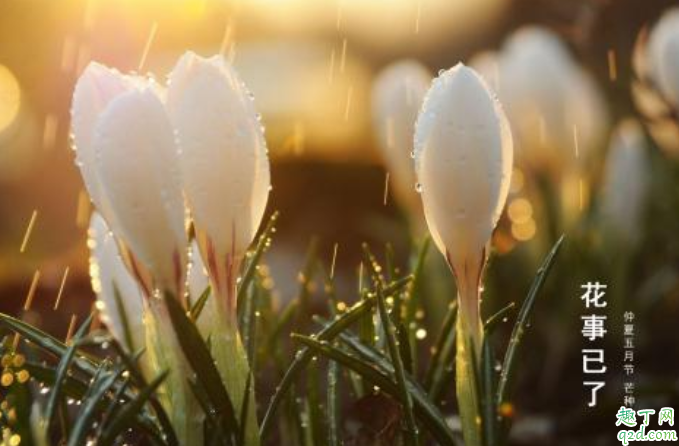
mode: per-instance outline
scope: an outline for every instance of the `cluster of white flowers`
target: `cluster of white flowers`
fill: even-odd
[[[148,298],[157,291],[170,292],[179,297],[184,296],[188,259],[189,242],[187,236],[188,222],[193,223],[202,260],[207,267],[214,291],[223,305],[225,316],[233,314],[233,294],[238,268],[260,224],[267,202],[270,185],[269,165],[263,132],[250,95],[232,67],[221,56],[207,59],[188,53],[181,58],[169,77],[167,89],[148,78],[123,74],[96,63],[90,64],[79,79],[74,92],[72,118],[77,163],[92,201],[117,240],[124,261]],[[111,256],[112,250],[95,251],[99,263],[109,263],[101,256]],[[101,226],[105,224],[95,217],[93,225]],[[102,294],[109,288],[109,284],[102,284]]]

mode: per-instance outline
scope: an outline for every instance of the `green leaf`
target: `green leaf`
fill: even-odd
[[[338,423],[339,418],[338,414],[339,410],[339,403],[337,393],[337,386],[339,379],[339,366],[337,362],[330,360],[328,365],[327,378],[327,394],[326,398],[327,412],[327,446],[339,446]]]
[[[563,234],[558,240],[538,270],[527,296],[517,317],[504,359],[503,366],[498,385],[497,396],[497,407],[509,401],[509,396],[510,388],[513,383],[515,373],[517,353],[536,300],[537,296],[543,285],[548,274],[552,267],[564,240]]]
[[[241,304],[247,290],[255,275],[256,270],[262,256],[270,245],[272,236],[275,231],[275,224],[279,216],[279,212],[275,211],[269,219],[259,238],[255,249],[251,255],[247,266],[241,278],[237,294],[237,300],[238,316],[240,321],[242,315]]]
[[[0,324],[24,337],[49,353],[60,359],[67,352],[68,346],[56,338],[23,321],[3,313],[0,313]],[[80,355],[74,358],[73,363],[74,367],[90,375],[94,374],[98,365],[98,362],[84,355]]]
[[[207,301],[211,294],[211,287],[208,285],[191,307],[190,312],[190,318],[193,322],[197,321],[204,308]]]
[[[297,351],[294,359],[286,371],[272,398],[264,416],[260,429],[260,435],[263,440],[273,426],[274,416],[277,410],[291,386],[311,359],[313,353],[308,349],[304,348]],[[322,340],[331,340],[348,327],[360,319],[366,314],[372,310],[375,304],[374,299],[366,299],[356,304],[330,324],[316,334],[317,339]],[[409,276],[392,283],[385,291],[394,292],[402,288],[408,284],[411,279]]]
[[[293,335],[294,338],[313,350],[315,354],[322,355],[339,363],[345,367],[360,375],[369,382],[402,403],[399,387],[396,382],[392,365],[372,347],[366,346],[357,341],[365,355],[373,360],[360,359],[342,350],[332,346],[327,342],[300,335]],[[455,445],[455,437],[446,422],[445,417],[429,399],[426,394],[411,377],[406,375],[406,380],[408,392],[412,397],[414,405],[414,413],[438,444],[446,446]]]
[[[498,444],[498,431],[497,409],[495,395],[495,359],[493,349],[488,336],[484,336],[483,350],[482,354],[483,394],[482,406],[484,415],[483,423],[484,433],[484,444],[488,446],[494,446]]]
[[[426,373],[424,381],[424,386],[427,390],[430,396],[434,396],[433,390],[436,376],[440,376],[441,372],[448,364],[450,358],[446,358],[444,354],[446,351],[446,345],[449,345],[451,337],[454,338],[455,334],[455,324],[458,306],[457,299],[449,304],[448,310],[445,317],[433,348],[433,355]]]
[[[237,435],[239,425],[235,415],[234,407],[229,395],[223,384],[218,370],[208,348],[194,323],[189,319],[178,301],[170,295],[164,294],[164,301],[177,339],[188,362],[196,375],[197,383],[204,388],[206,394],[217,417],[221,416],[226,424],[226,432],[232,435]]]
[[[106,446],[114,444],[115,439],[126,429],[139,414],[144,406],[155,393],[169,373],[166,369],[158,376],[132,400],[128,402],[121,408],[119,413],[105,430],[102,435],[100,440],[97,444],[102,446]],[[76,446],[85,443],[69,443],[69,446]]]
[[[122,373],[124,369],[120,369],[115,372],[108,372],[104,374],[96,381],[92,385],[93,390],[91,394],[82,404],[82,408],[79,412],[68,441],[68,446],[78,446],[86,443],[86,437],[93,425],[94,419],[99,413],[97,407],[106,396]]]
[[[86,320],[81,325],[75,334],[72,340],[72,344],[67,349],[60,361],[56,371],[55,380],[54,384],[51,390],[44,414],[46,425],[45,431],[48,432],[55,414],[60,404],[62,397],[62,386],[77,352],[78,344],[91,324],[93,314],[90,314]]]
[[[118,354],[136,386],[139,388],[144,388],[148,385],[141,371],[137,365],[138,359],[144,354],[146,350],[142,349],[136,354],[132,356],[122,348],[118,342],[114,339],[112,345]],[[155,413],[162,434],[165,439],[168,446],[178,446],[178,440],[175,432],[168,415],[156,396],[152,395],[149,399],[149,403]]]
[[[406,441],[406,445],[416,446],[419,442],[418,438],[417,425],[414,417],[411,397],[406,386],[405,372],[401,357],[396,334],[396,330],[387,312],[385,300],[381,287],[377,287],[377,305],[386,339],[389,352],[395,371],[396,381],[399,389],[400,397],[406,417],[407,432]]]
[[[514,310],[516,305],[515,302],[510,302],[510,303],[498,311],[485,322],[484,327],[486,334],[491,334],[500,322],[503,321],[507,314]]]
[[[246,434],[247,419],[249,411],[249,404],[251,399],[249,396],[251,391],[252,379],[252,374],[249,374],[247,378],[242,405],[241,406],[240,416],[239,418],[241,421],[240,428],[238,432],[237,441],[236,445],[243,445]]]
[[[422,290],[422,283],[424,272],[424,268],[431,243],[431,237],[426,237],[423,241],[412,268],[413,279],[406,292],[406,305],[404,326],[408,327],[408,335],[410,340],[412,364],[413,364],[412,373],[417,373],[418,353],[416,347],[417,343],[416,334],[417,325],[416,324],[416,315],[420,302]]]

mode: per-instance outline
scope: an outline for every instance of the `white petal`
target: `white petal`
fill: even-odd
[[[127,340],[125,336],[125,325],[123,321],[127,321],[133,345],[131,351],[136,351],[145,346],[145,334],[142,315],[143,307],[142,301],[143,297],[140,287],[127,270],[120,257],[116,243],[103,218],[95,212],[92,216],[88,233],[89,238],[88,243],[90,250],[90,275],[93,289],[96,294],[99,309],[102,315],[102,319],[106,324],[113,335],[123,346],[127,346]],[[115,294],[116,288],[121,299],[122,309],[118,304]],[[121,308],[125,313],[121,314]]]
[[[490,238],[492,231],[498,220],[508,193],[512,164],[512,144],[511,133],[505,116],[499,104],[483,81],[473,70],[460,64],[437,77],[427,95],[416,125],[415,148],[417,177],[421,185],[423,203],[428,225],[438,247],[444,254],[448,253],[453,264],[463,263],[471,256],[478,256]]]
[[[260,224],[266,206],[270,184],[269,165],[263,131],[251,96],[234,70],[222,57],[203,58],[188,52],[180,60],[170,75],[167,108],[177,131],[180,149],[180,162],[186,197],[197,231],[207,234],[219,258],[228,255],[242,257],[251,243]]]
[[[91,62],[82,73],[75,86],[71,114],[71,122],[76,154],[76,162],[81,172],[85,186],[92,200],[100,211],[109,219],[111,213],[95,172],[95,155],[93,145],[94,129],[103,111],[113,99],[134,88],[134,81],[129,77],[96,62]]]
[[[421,213],[420,200],[415,188],[416,182],[412,158],[415,121],[423,100],[431,83],[432,77],[428,70],[417,61],[405,60],[391,65],[384,69],[374,82],[372,95],[373,117],[379,145],[384,157],[397,198],[412,213]]]
[[[675,7],[666,11],[651,32],[648,43],[649,47],[648,56],[651,75],[667,100],[676,106],[679,106],[679,8]]]
[[[185,214],[176,159],[176,146],[171,125],[162,104],[152,88],[129,91],[112,101],[102,115],[96,128],[94,139],[98,177],[114,211],[119,228],[112,228],[154,277],[158,287],[180,293],[182,288],[183,270],[186,263],[186,250],[187,242],[184,227]]]

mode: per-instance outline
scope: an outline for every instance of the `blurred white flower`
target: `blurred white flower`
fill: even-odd
[[[397,200],[416,219],[422,215],[421,201],[415,189],[416,181],[412,158],[414,129],[416,119],[423,100],[433,78],[425,66],[415,60],[404,60],[393,64],[385,68],[374,81],[372,96],[373,119],[379,146],[386,164]]]
[[[652,30],[648,42],[648,73],[667,101],[675,107],[679,107],[679,7],[675,7],[666,11]]]
[[[426,97],[416,125],[415,144],[416,173],[419,182],[427,222],[434,241],[455,271],[461,302],[461,312],[465,312],[475,338],[478,334],[478,288],[485,259],[485,247],[499,218],[509,191],[513,153],[511,132],[505,115],[496,99],[484,82],[473,70],[459,64],[435,79]]]
[[[601,200],[601,213],[607,227],[617,239],[626,241],[633,245],[638,242],[642,231],[642,220],[647,199],[651,171],[649,161],[647,157],[647,146],[644,134],[640,123],[633,119],[626,119],[618,125],[612,137],[605,168]]]
[[[131,352],[135,352],[145,346],[145,331],[143,321],[143,294],[140,287],[126,268],[120,257],[117,245],[103,218],[96,211],[91,218],[88,233],[88,246],[90,250],[89,268],[92,287],[96,295],[97,305],[102,320],[119,343]],[[116,290],[121,301],[116,299]]]
[[[235,315],[235,282],[239,266],[260,225],[267,202],[270,185],[269,165],[264,133],[251,96],[233,68],[220,55],[207,59],[188,52],[180,59],[170,75],[167,103],[168,110],[177,133],[179,144],[179,159],[186,198],[193,220],[202,257],[209,272],[215,294],[221,296],[227,315]]]
[[[512,124],[518,160],[534,168],[558,174],[579,158],[582,162],[604,139],[608,125],[608,113],[604,99],[591,76],[574,60],[565,44],[549,30],[537,27],[524,27],[510,36],[497,58],[497,91]]]
[[[675,7],[668,10],[664,13],[649,34],[642,31],[638,36],[633,55],[633,64],[636,76],[631,85],[632,96],[639,111],[644,115],[648,130],[654,140],[668,155],[679,158],[679,123],[677,119],[677,112],[679,105],[679,8]]]

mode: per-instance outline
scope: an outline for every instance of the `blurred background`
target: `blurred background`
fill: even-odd
[[[90,208],[71,150],[69,111],[74,82],[88,62],[97,61],[124,71],[149,72],[162,81],[180,54],[191,49],[203,55],[221,53],[232,61],[255,96],[255,104],[262,115],[272,160],[272,190],[268,211],[280,210],[279,230],[267,259],[281,301],[294,297],[299,272],[311,240],[316,237],[318,255],[330,264],[334,252],[339,289],[349,301],[355,293],[362,242],[368,241],[380,252],[390,242],[404,268],[410,257],[418,226],[398,204],[375,135],[371,105],[372,81],[386,65],[403,58],[418,59],[434,74],[461,61],[472,64],[484,74],[481,55],[504,48],[506,39],[524,25],[543,25],[561,38],[574,59],[588,74],[607,108],[585,184],[559,174],[551,187],[561,190],[558,224],[550,219],[550,204],[542,195],[525,192],[528,174],[517,166],[508,208],[495,237],[487,297],[493,309],[525,295],[535,270],[558,234],[566,231],[570,247],[555,269],[557,277],[551,284],[549,302],[532,348],[540,352],[531,372],[541,379],[543,392],[526,396],[525,411],[558,411],[561,405],[573,409],[560,426],[565,431],[597,430],[603,424],[613,427],[613,410],[583,421],[585,392],[580,384],[579,285],[584,280],[621,280],[623,293],[665,302],[647,311],[654,327],[637,363],[649,373],[658,373],[652,384],[675,398],[679,342],[676,332],[679,257],[677,168],[675,160],[649,141],[653,186],[641,242],[633,250],[605,241],[605,229],[588,225],[587,208],[595,201],[611,132],[620,119],[637,115],[630,86],[635,76],[631,63],[634,45],[643,26],[653,24],[664,10],[679,2],[666,0],[74,0],[67,1],[6,0],[0,3],[0,311],[16,315],[30,294],[34,309],[26,317],[59,337],[65,335],[72,314],[84,315],[94,303],[88,276],[87,230]],[[611,404],[619,406],[622,393],[613,376],[623,368],[611,352]],[[439,273],[435,283],[452,296],[448,274]],[[622,252],[631,259],[626,267],[610,267]],[[62,300],[60,312],[49,311],[58,297]],[[432,270],[444,270],[435,252]],[[541,357],[557,355],[542,368]],[[545,68],[537,63],[531,68],[538,74]],[[621,348],[621,337],[609,341]]]

